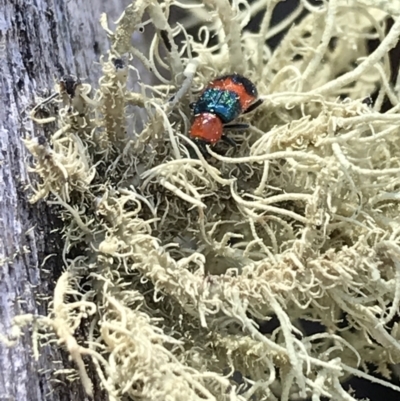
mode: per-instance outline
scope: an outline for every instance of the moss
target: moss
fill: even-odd
[[[313,7],[305,1],[279,25],[269,26],[273,9],[279,1],[233,4],[226,1],[206,1],[187,12],[191,17],[174,27],[167,22],[171,5],[188,8],[179,2],[156,3],[140,0],[129,6],[118,22],[115,33],[107,29],[106,17],[101,20],[111,39],[111,51],[102,58],[103,76],[96,86],[75,82],[73,94],[64,84],[56,86],[61,111],[51,119],[39,120],[34,109],[31,116],[39,123],[57,122],[59,129],[46,141],[31,138],[25,143],[35,158],[33,169],[42,179],[31,201],[44,198],[63,207],[65,273],[55,288],[53,313],[37,322],[52,329],[73,357],[88,394],[92,389],[81,356],[90,355],[110,399],[161,400],[245,400],[255,393],[256,399],[287,400],[293,396],[353,400],[342,383],[353,374],[400,391],[397,387],[370,374],[365,366],[371,362],[389,379],[391,364],[400,363],[400,337],[397,322],[400,297],[399,188],[400,158],[398,85],[390,85],[388,53],[397,42],[400,31],[400,20],[396,20],[386,37],[382,25],[391,10],[369,8],[366,2],[353,3],[332,0]],[[254,81],[265,103],[243,120],[252,125],[245,133],[230,133],[239,143],[236,153],[217,154],[210,160],[188,158],[189,103],[209,80],[232,71],[241,72]],[[143,54],[129,44],[132,33],[142,29],[143,15],[148,15],[156,30],[148,55]],[[133,92],[134,66],[138,58],[160,81],[152,86],[139,81],[141,92]],[[269,5],[260,26],[260,36],[242,29],[259,10],[263,10]],[[83,316],[90,322],[86,340],[78,344],[73,334]],[[277,328],[262,335],[255,322],[265,322],[274,317],[279,321]],[[239,385],[226,377],[226,368],[245,374],[247,385]],[[264,41],[289,28],[277,49],[272,52]],[[199,42],[185,31],[185,23],[203,25]],[[301,325],[306,319],[320,323],[321,333],[311,334]],[[381,42],[373,53],[368,53],[367,39],[376,38]],[[374,106],[362,101],[376,89],[378,94]],[[393,105],[387,113],[380,112],[385,95]],[[166,40],[167,57],[160,57],[160,39]],[[71,249],[79,249],[79,256],[71,260],[68,255]],[[169,68],[171,79],[161,75],[162,66]],[[292,24],[306,7],[309,15]],[[172,41],[179,33],[185,36],[183,44]],[[218,37],[215,47],[207,44],[214,33]]]

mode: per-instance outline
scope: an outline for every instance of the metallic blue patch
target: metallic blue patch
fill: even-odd
[[[195,115],[197,115],[206,112],[217,115],[225,124],[237,118],[242,113],[239,97],[236,93],[226,90],[222,90],[218,88],[207,88],[202,94],[194,106],[193,111]]]

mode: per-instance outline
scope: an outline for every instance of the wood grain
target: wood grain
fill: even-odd
[[[35,102],[35,94],[46,95],[53,91],[54,77],[58,77],[57,63],[63,65],[66,72],[77,75],[85,81],[96,84],[100,74],[99,55],[108,49],[108,41],[99,23],[100,13],[107,12],[110,21],[115,21],[130,0],[70,0],[64,1],[38,0],[0,0],[0,320],[0,334],[9,335],[12,318],[19,314],[45,315],[49,304],[46,298],[51,293],[63,267],[59,252],[62,246],[60,234],[53,232],[60,225],[53,210],[43,202],[31,206],[25,188],[35,177],[28,173],[25,162],[30,160],[21,138],[43,134],[43,128],[32,123],[28,117],[28,112]],[[30,329],[25,329],[24,334],[12,349],[0,343],[0,401],[22,400],[86,400],[85,394],[78,379],[72,383],[66,380],[64,375],[54,376],[54,371],[73,367],[66,353],[55,344],[42,347],[38,362],[33,359]],[[94,400],[106,400],[105,394],[100,391],[96,378],[91,375],[95,385]],[[90,361],[86,361],[90,373]],[[46,257],[46,263],[41,266]]]

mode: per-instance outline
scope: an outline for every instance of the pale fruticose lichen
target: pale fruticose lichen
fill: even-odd
[[[400,392],[393,382],[393,368],[400,363],[400,332],[398,320],[400,295],[400,77],[390,66],[389,53],[398,43],[400,32],[400,6],[394,1],[350,0],[302,1],[282,22],[272,25],[272,17],[279,0],[205,0],[197,2],[137,0],[130,4],[111,31],[105,15],[100,22],[110,37],[110,51],[101,59],[102,78],[91,85],[68,77],[57,84],[56,96],[31,112],[35,123],[58,127],[49,137],[30,138],[25,143],[35,159],[32,169],[40,177],[32,201],[43,199],[58,206],[64,225],[64,272],[56,286],[50,316],[34,318],[34,334],[39,345],[46,327],[71,355],[88,395],[94,391],[83,360],[90,357],[109,400],[143,400],[222,401],[311,399],[354,400],[358,395],[346,389],[346,381],[354,375]],[[256,83],[263,104],[254,112],[240,119],[250,124],[249,130],[226,132],[239,143],[237,149],[209,149],[213,157],[206,160],[187,136],[191,117],[189,105],[212,78],[234,72],[243,74]],[[151,23],[155,32],[146,55],[131,45],[132,34],[146,30]],[[153,73],[157,83],[146,83],[137,78],[139,63]],[[38,112],[50,102],[59,102],[59,112],[45,119]],[[171,24],[171,7],[183,9],[183,19]],[[84,317],[87,323],[86,339],[74,333]],[[256,15],[262,15],[258,32],[246,28]],[[268,40],[283,33],[279,46],[271,51]],[[31,319],[19,318],[13,331]],[[189,157],[189,148],[197,152],[198,158]],[[367,43],[377,43],[373,51]],[[373,103],[367,100],[375,92]]]

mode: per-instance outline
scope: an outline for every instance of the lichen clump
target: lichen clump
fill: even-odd
[[[65,272],[57,284],[53,311],[37,324],[51,328],[72,356],[88,394],[93,390],[81,356],[90,356],[110,400],[282,400],[299,398],[350,400],[358,398],[345,390],[344,384],[352,374],[400,391],[391,381],[393,364],[400,363],[400,333],[398,321],[400,294],[400,79],[391,73],[388,53],[399,41],[400,21],[391,2],[352,1],[330,0],[312,6],[305,0],[282,22],[271,26],[272,13],[279,0],[240,1],[208,0],[189,6],[177,1],[138,0],[129,6],[111,31],[104,16],[101,22],[110,37],[111,51],[101,59],[103,75],[97,85],[66,78],[57,84],[59,112],[52,116],[40,116],[47,104],[32,111],[32,119],[41,124],[55,123],[58,127],[50,137],[31,138],[25,143],[35,158],[33,169],[41,178],[32,200],[45,199],[60,206],[63,222]],[[218,144],[207,161],[187,136],[191,118],[189,105],[211,79],[235,71],[254,81],[264,102],[256,111],[240,119],[250,124],[248,131],[227,132],[238,144],[237,150]],[[131,45],[131,36],[151,23],[156,30],[146,55]],[[158,83],[142,83],[136,69],[139,62],[153,74]],[[171,6],[185,9],[186,17],[177,24],[168,23]],[[257,34],[246,29],[247,25],[259,12],[263,16]],[[75,337],[75,330],[84,317],[88,323],[85,339]],[[273,52],[265,41],[284,31],[285,35]],[[367,45],[373,39],[378,45],[372,52]],[[375,377],[371,367],[386,379]],[[191,151],[197,152],[198,158],[189,157]],[[389,29],[389,17],[395,20]]]

